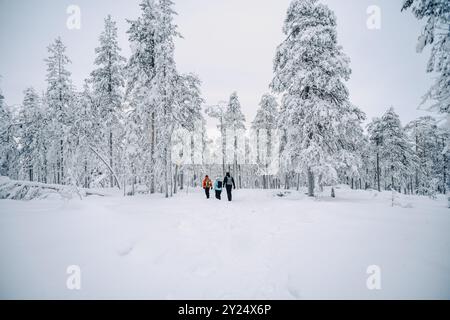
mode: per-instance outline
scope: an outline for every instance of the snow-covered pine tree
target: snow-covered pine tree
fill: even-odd
[[[417,51],[422,52],[425,47],[431,46],[431,56],[427,68],[427,73],[435,72],[439,74],[435,82],[424,98],[424,103],[428,101],[432,102],[430,109],[446,114],[450,114],[450,17],[450,2],[447,0],[404,0],[402,11],[410,9],[419,20],[426,19],[426,23],[418,42]]]
[[[176,108],[179,110],[174,114],[181,132],[187,135],[190,135],[191,161],[190,167],[193,169],[193,176],[195,176],[195,168],[202,159],[197,157],[200,153],[203,157],[203,149],[206,138],[205,121],[201,112],[201,106],[204,102],[204,101],[201,95],[201,82],[197,75],[190,73],[188,74],[180,75],[177,80],[177,86]],[[184,179],[184,169],[186,165],[180,168],[175,163],[175,179],[180,180],[180,188],[183,189]],[[176,180],[174,184],[176,185]]]
[[[19,178],[25,180],[41,182],[46,182],[47,176],[46,160],[47,150],[46,142],[47,128],[47,121],[42,104],[41,99],[34,89],[31,87],[24,90],[24,98],[19,115],[18,134],[20,141],[21,148],[19,153],[21,166],[23,171]]]
[[[316,0],[293,0],[289,7],[283,29],[286,39],[278,46],[274,63],[275,76],[271,84],[272,89],[278,93],[283,93],[283,107],[280,114],[280,128],[286,135],[286,143],[283,150],[283,158],[292,161],[293,171],[308,174],[308,196],[314,196],[315,176],[332,182],[337,176],[336,169],[344,163],[354,161],[354,136],[365,116],[360,110],[349,102],[349,93],[344,83],[350,76],[349,58],[344,54],[341,46],[337,44],[336,18],[333,12],[325,5],[321,4]]]
[[[363,142],[361,146],[360,152],[361,156],[361,163],[360,174],[362,181],[361,188],[366,190],[370,188],[377,189],[378,185],[377,180],[377,173],[376,168],[377,160],[377,148],[376,144],[371,142],[369,135],[364,135],[362,138]]]
[[[381,190],[381,149],[383,141],[383,127],[380,118],[375,118],[367,125],[369,140],[371,143],[372,149],[374,154],[375,176],[377,190],[380,192]]]
[[[65,153],[67,150],[68,133],[72,115],[71,105],[73,101],[73,90],[70,78],[71,74],[66,68],[71,62],[65,53],[66,48],[59,37],[48,47],[49,57],[45,60],[47,64],[47,89],[45,97],[45,103],[47,104],[48,116],[50,120],[49,127],[49,166],[51,166],[53,175],[52,180],[55,184],[65,184],[65,174],[67,170],[65,167]]]
[[[415,193],[425,195],[434,196],[437,192],[441,192],[445,193],[447,181],[447,166],[445,154],[446,137],[443,135],[443,131],[439,129],[437,122],[433,117],[425,116],[412,121],[406,125],[405,129],[411,140],[413,142],[415,155],[418,159],[419,164],[415,169],[414,180],[410,182],[409,186],[414,188]]]
[[[74,113],[73,122],[71,128],[71,138],[70,159],[71,177],[77,185],[80,185],[86,188],[104,186],[103,181],[105,176],[108,176],[109,171],[105,169],[103,174],[104,165],[95,153],[104,140],[101,133],[104,125],[99,113],[100,102],[92,91],[89,80],[86,80],[83,86],[83,90],[75,95],[76,98],[73,109]]]
[[[245,117],[241,109],[241,105],[238,98],[237,92],[233,92],[230,97],[224,117],[227,134],[232,139],[233,143],[233,167],[234,177],[237,178],[237,184],[240,189],[241,187],[241,175],[240,164],[238,164],[239,152],[238,137],[242,137],[242,135],[245,130]]]
[[[273,138],[274,133],[277,128],[278,114],[278,104],[275,97],[270,94],[264,94],[261,99],[257,113],[253,122],[252,123],[252,127],[256,132],[257,163],[260,172],[263,171],[263,188],[265,189],[269,188],[269,165],[272,161],[273,154],[272,150],[273,146]],[[261,139],[261,131],[264,131],[264,139]],[[263,156],[263,161],[261,161],[261,156]]]
[[[187,129],[190,133],[194,132],[196,121],[202,120],[201,105],[205,102],[201,95],[201,82],[197,75],[190,73],[178,76],[176,86],[177,90],[176,105],[177,110],[174,114],[176,121],[182,128]]]
[[[174,59],[174,39],[180,36],[172,18],[176,13],[172,8],[173,2],[169,0],[142,0],[141,5],[142,15],[136,21],[130,21],[130,27],[128,31],[133,53],[128,63],[129,87],[127,91],[130,95],[133,119],[138,122],[142,131],[138,139],[142,145],[141,152],[148,156],[150,161],[140,160],[147,165],[145,172],[150,174],[150,192],[153,192],[155,183],[162,181],[159,186],[160,190],[164,191],[167,198],[173,189],[168,186],[173,184],[172,166],[171,159],[172,135],[175,129],[181,126],[186,126],[187,122],[198,115],[194,104],[186,102],[185,88],[189,88],[191,100],[196,100],[197,93],[195,88],[198,84],[196,79],[191,76],[179,76]]]
[[[150,193],[154,193],[157,189],[155,156],[157,139],[156,105],[152,98],[153,94],[152,80],[155,74],[155,54],[156,36],[158,25],[159,11],[155,0],[142,0],[140,4],[141,12],[141,16],[135,20],[128,20],[130,26],[127,32],[129,36],[132,52],[126,68],[128,81],[126,96],[130,109],[128,113],[126,133],[132,136],[126,138],[134,145],[126,150],[127,157],[130,161],[128,171],[132,171],[132,185],[134,186],[138,176],[140,176],[141,181],[145,182]]]
[[[96,55],[95,64],[97,67],[91,74],[95,98],[98,100],[100,121],[103,125],[99,133],[103,139],[103,145],[98,146],[99,150],[103,150],[104,154],[108,154],[109,165],[114,171],[115,167],[114,157],[118,155],[118,138],[121,134],[122,100],[124,84],[124,70],[126,59],[119,54],[121,50],[118,44],[116,23],[109,14],[104,21],[104,29],[99,38],[100,43],[99,47],[95,49]],[[112,173],[110,175],[110,186],[114,188],[114,177]]]
[[[4,98],[0,90],[0,157],[0,176],[7,176],[11,178],[17,178],[14,173],[16,168],[17,158],[17,144],[15,138],[15,133],[16,129],[15,122],[12,112],[8,108],[5,103]]]
[[[172,134],[178,125],[177,118],[181,111],[177,99],[178,89],[176,85],[179,79],[174,58],[174,50],[175,48],[174,39],[180,36],[174,23],[173,16],[177,13],[172,9],[173,3],[171,0],[159,0],[158,7],[158,25],[155,36],[155,72],[152,81],[152,86],[154,94],[153,98],[156,106],[157,140],[156,156],[157,160],[157,166],[159,166],[164,183],[164,193],[167,198],[173,189],[168,186],[173,184],[171,153],[172,141]]]
[[[381,177],[383,177],[384,187],[385,190],[397,190],[401,193],[401,187],[406,188],[408,182],[414,174],[417,163],[417,158],[413,151],[413,147],[404,130],[401,124],[399,117],[392,107],[379,119],[374,119],[368,126],[368,130],[371,141],[375,144],[379,159],[378,170],[380,178],[377,179],[381,185]]]

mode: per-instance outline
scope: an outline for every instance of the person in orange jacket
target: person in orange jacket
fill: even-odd
[[[202,186],[205,191],[205,193],[208,200],[210,197],[210,190],[212,187],[212,182],[208,175],[206,175],[202,183]]]

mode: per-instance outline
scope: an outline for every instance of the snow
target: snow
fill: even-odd
[[[362,299],[429,298],[450,299],[450,212],[443,197],[434,200],[424,197],[398,195],[393,208],[391,192],[357,191],[342,186],[336,189],[336,199],[328,198],[329,189],[316,199],[305,197],[304,192],[286,191],[283,197],[276,195],[285,191],[251,190],[237,190],[231,203],[214,199],[206,200],[200,190],[190,189],[165,200],[161,195],[125,197],[111,191],[109,196],[69,200],[49,199],[26,201],[0,200],[0,298],[5,299],[100,299],[275,299],[358,298]],[[81,267],[81,290],[66,289],[67,267],[76,264]],[[367,268],[374,264],[381,268],[381,290],[367,290]]]

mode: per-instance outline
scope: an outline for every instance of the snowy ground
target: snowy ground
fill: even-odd
[[[115,196],[68,200],[50,199],[25,202],[0,200],[0,298],[45,298],[78,299],[82,298],[209,299],[273,299],[360,298],[364,299],[397,298],[450,298],[450,210],[443,198],[434,201],[427,198],[400,196],[397,207],[391,208],[390,192],[355,191],[340,188],[336,198],[310,199],[295,191],[283,198],[276,196],[276,191],[238,190],[234,202],[206,200],[200,191],[179,194],[171,199],[141,196],[124,198]],[[73,291],[66,289],[66,270],[68,265],[80,265],[82,290]],[[371,291],[366,288],[367,268],[370,264],[381,267],[381,290]]]

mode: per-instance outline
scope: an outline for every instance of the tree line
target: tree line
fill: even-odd
[[[10,111],[0,93],[0,120],[1,142],[0,175],[47,184],[72,185],[87,188],[101,187],[122,188],[125,194],[162,192],[166,197],[186,188],[198,186],[202,175],[223,176],[226,171],[232,171],[239,188],[306,188],[312,197],[325,187],[343,183],[359,189],[393,190],[410,194],[433,195],[447,192],[449,180],[449,130],[431,116],[421,117],[403,126],[393,107],[364,127],[365,113],[350,102],[348,90],[345,83],[351,76],[350,61],[337,41],[336,18],[332,10],[315,0],[293,0],[289,6],[283,28],[285,39],[276,49],[274,61],[274,77],[270,84],[272,92],[263,95],[256,115],[248,129],[237,92],[232,93],[228,101],[202,110],[201,80],[194,73],[182,74],[178,72],[174,56],[175,40],[180,34],[173,20],[175,12],[171,0],[143,0],[140,5],[141,15],[135,20],[129,20],[128,37],[133,52],[128,59],[122,56],[117,37],[117,27],[111,16],[106,17],[96,52],[95,68],[85,81],[82,90],[77,90],[72,83],[69,68],[71,62],[59,37],[48,47],[46,89],[42,95],[32,88],[25,89],[23,102],[17,112]],[[440,78],[427,95],[425,100],[433,100],[432,109],[448,114],[448,53],[440,48],[439,40],[428,71],[442,71]],[[218,122],[219,139],[212,139],[207,136],[205,114]],[[423,17],[428,11],[420,9],[420,2],[405,1],[404,9],[412,8],[415,14]],[[419,39],[422,46],[437,44],[430,35],[430,29]],[[448,11],[448,4],[435,0],[436,4]]]

